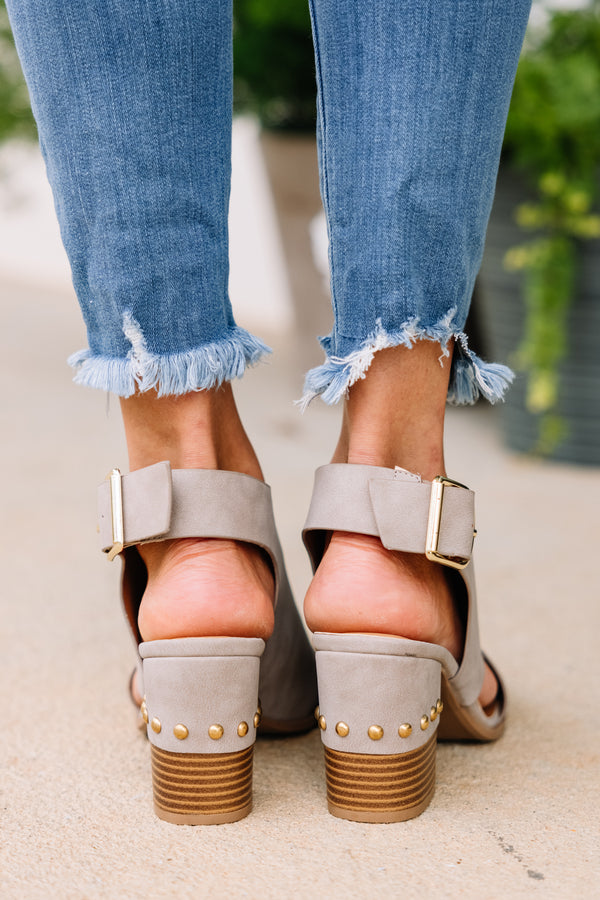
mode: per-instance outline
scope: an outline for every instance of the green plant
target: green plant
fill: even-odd
[[[36,134],[35,125],[31,111],[27,91],[14,45],[12,35],[4,2],[0,2],[0,143],[12,137],[34,138]]]
[[[264,128],[315,131],[315,100],[316,90],[313,49],[308,4],[297,0],[236,0],[234,7],[234,100],[236,109],[250,109],[258,114]]]
[[[508,251],[505,260],[506,268],[523,272],[525,322],[523,338],[516,355],[515,365],[527,373],[526,402],[529,410],[541,418],[537,451],[549,454],[564,435],[565,426],[557,412],[560,385],[559,367],[568,350],[567,331],[569,310],[575,296],[578,256],[582,241],[600,237],[600,215],[596,214],[599,194],[600,139],[600,0],[593,0],[585,10],[552,12],[542,34],[534,38],[519,64],[505,138],[505,158],[508,165],[524,172],[535,192],[533,202],[521,204],[515,212],[519,227],[535,232],[534,238]]]

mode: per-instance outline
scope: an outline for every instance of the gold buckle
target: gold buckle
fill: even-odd
[[[124,550],[124,527],[123,510],[122,487],[122,476],[119,468],[114,468],[106,477],[110,482],[111,510],[112,534],[112,546],[108,552],[108,559],[111,561]]]
[[[464,569],[469,563],[471,558],[447,556],[439,552],[438,545],[443,503],[444,491],[446,486],[456,487],[468,490],[466,486],[443,476],[437,476],[432,480],[428,521],[425,554],[429,560],[457,569]],[[474,528],[473,539],[477,533]]]

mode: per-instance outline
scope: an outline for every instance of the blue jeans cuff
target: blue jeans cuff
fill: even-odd
[[[255,364],[272,351],[268,346],[244,329],[235,326],[224,335],[222,339],[185,351],[171,354],[156,354],[148,349],[139,325],[128,312],[124,318],[124,332],[132,346],[126,358],[99,356],[89,349],[73,354],[67,362],[77,370],[74,379],[76,383],[109,391],[126,398],[134,394],[137,389],[141,392],[156,390],[158,396],[181,395],[194,391],[216,388],[226,381],[241,377],[248,366]]]
[[[398,331],[388,332],[382,326],[381,319],[377,319],[375,330],[357,349],[342,357],[326,355],[325,363],[307,372],[303,395],[298,404],[303,412],[313,399],[319,395],[327,404],[334,404],[340,401],[355,382],[364,378],[376,352],[383,349],[400,346],[411,348],[419,339],[440,342],[442,358],[449,355],[448,344],[454,337],[454,351],[448,393],[448,402],[454,405],[474,404],[479,396],[483,396],[492,404],[502,399],[506,390],[514,378],[514,373],[505,365],[485,362],[469,348],[466,334],[462,331],[453,330],[452,323],[457,309],[452,309],[438,322],[429,326],[421,326],[417,317],[407,321]],[[330,337],[321,341],[327,349]]]

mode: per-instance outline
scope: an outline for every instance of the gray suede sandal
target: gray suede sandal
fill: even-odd
[[[155,814],[175,824],[218,824],[242,819],[251,810],[253,747],[258,729],[287,735],[314,727],[313,711],[317,701],[314,656],[293,600],[274,523],[269,486],[258,480],[239,473],[196,469],[172,470],[168,462],[164,462],[124,475],[114,469],[99,489],[99,529],[102,549],[112,559],[121,554],[123,561],[123,604],[138,653],[138,687],[143,697],[141,711],[151,746]],[[268,555],[275,577],[275,629],[267,644],[259,638],[201,637],[141,642],[136,618],[146,582],[146,569],[135,546],[142,543],[186,537],[228,538],[257,545]]]
[[[315,571],[332,530],[376,535],[387,549],[421,554],[456,571],[457,601],[464,614],[465,642],[460,664],[443,646],[396,637],[365,634],[314,634],[319,692],[318,720],[324,746],[329,811],[336,816],[362,822],[394,822],[416,817],[428,806],[435,788],[435,755],[437,739],[493,741],[503,733],[505,713],[504,691],[498,675],[498,693],[492,707],[484,710],[478,700],[484,678],[484,659],[480,650],[472,556],[474,534],[474,494],[468,488],[441,476],[430,483],[401,468],[391,469],[360,465],[328,465],[317,470],[313,495],[303,535]]]

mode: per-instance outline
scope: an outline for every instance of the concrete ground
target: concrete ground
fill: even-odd
[[[510,721],[505,737],[490,747],[447,745],[440,747],[437,790],[430,808],[415,821],[392,825],[365,825],[336,820],[327,814],[319,734],[259,742],[256,755],[254,812],[244,822],[216,827],[176,827],[157,820],[152,813],[148,745],[136,728],[126,688],[133,655],[118,607],[118,564],[111,565],[97,552],[94,514],[96,485],[114,464],[127,465],[115,399],[74,386],[63,358],[86,343],[73,298],[0,283],[2,414],[0,457],[2,509],[0,545],[2,550],[0,731],[0,897],[5,898],[138,898],[187,897],[311,898],[316,895],[455,898],[544,897],[597,897],[600,893],[600,774],[598,748],[600,470],[571,468],[511,456],[501,448],[496,411],[486,407],[451,411],[448,423],[449,472],[478,491],[478,569],[484,644],[505,675],[510,693]],[[273,361],[252,371],[238,389],[240,404],[274,490],[282,538],[298,598],[307,584],[309,571],[299,537],[315,467],[328,459],[339,414],[316,402],[302,418],[291,403],[301,392],[301,371],[316,355],[300,342],[278,336]]]

